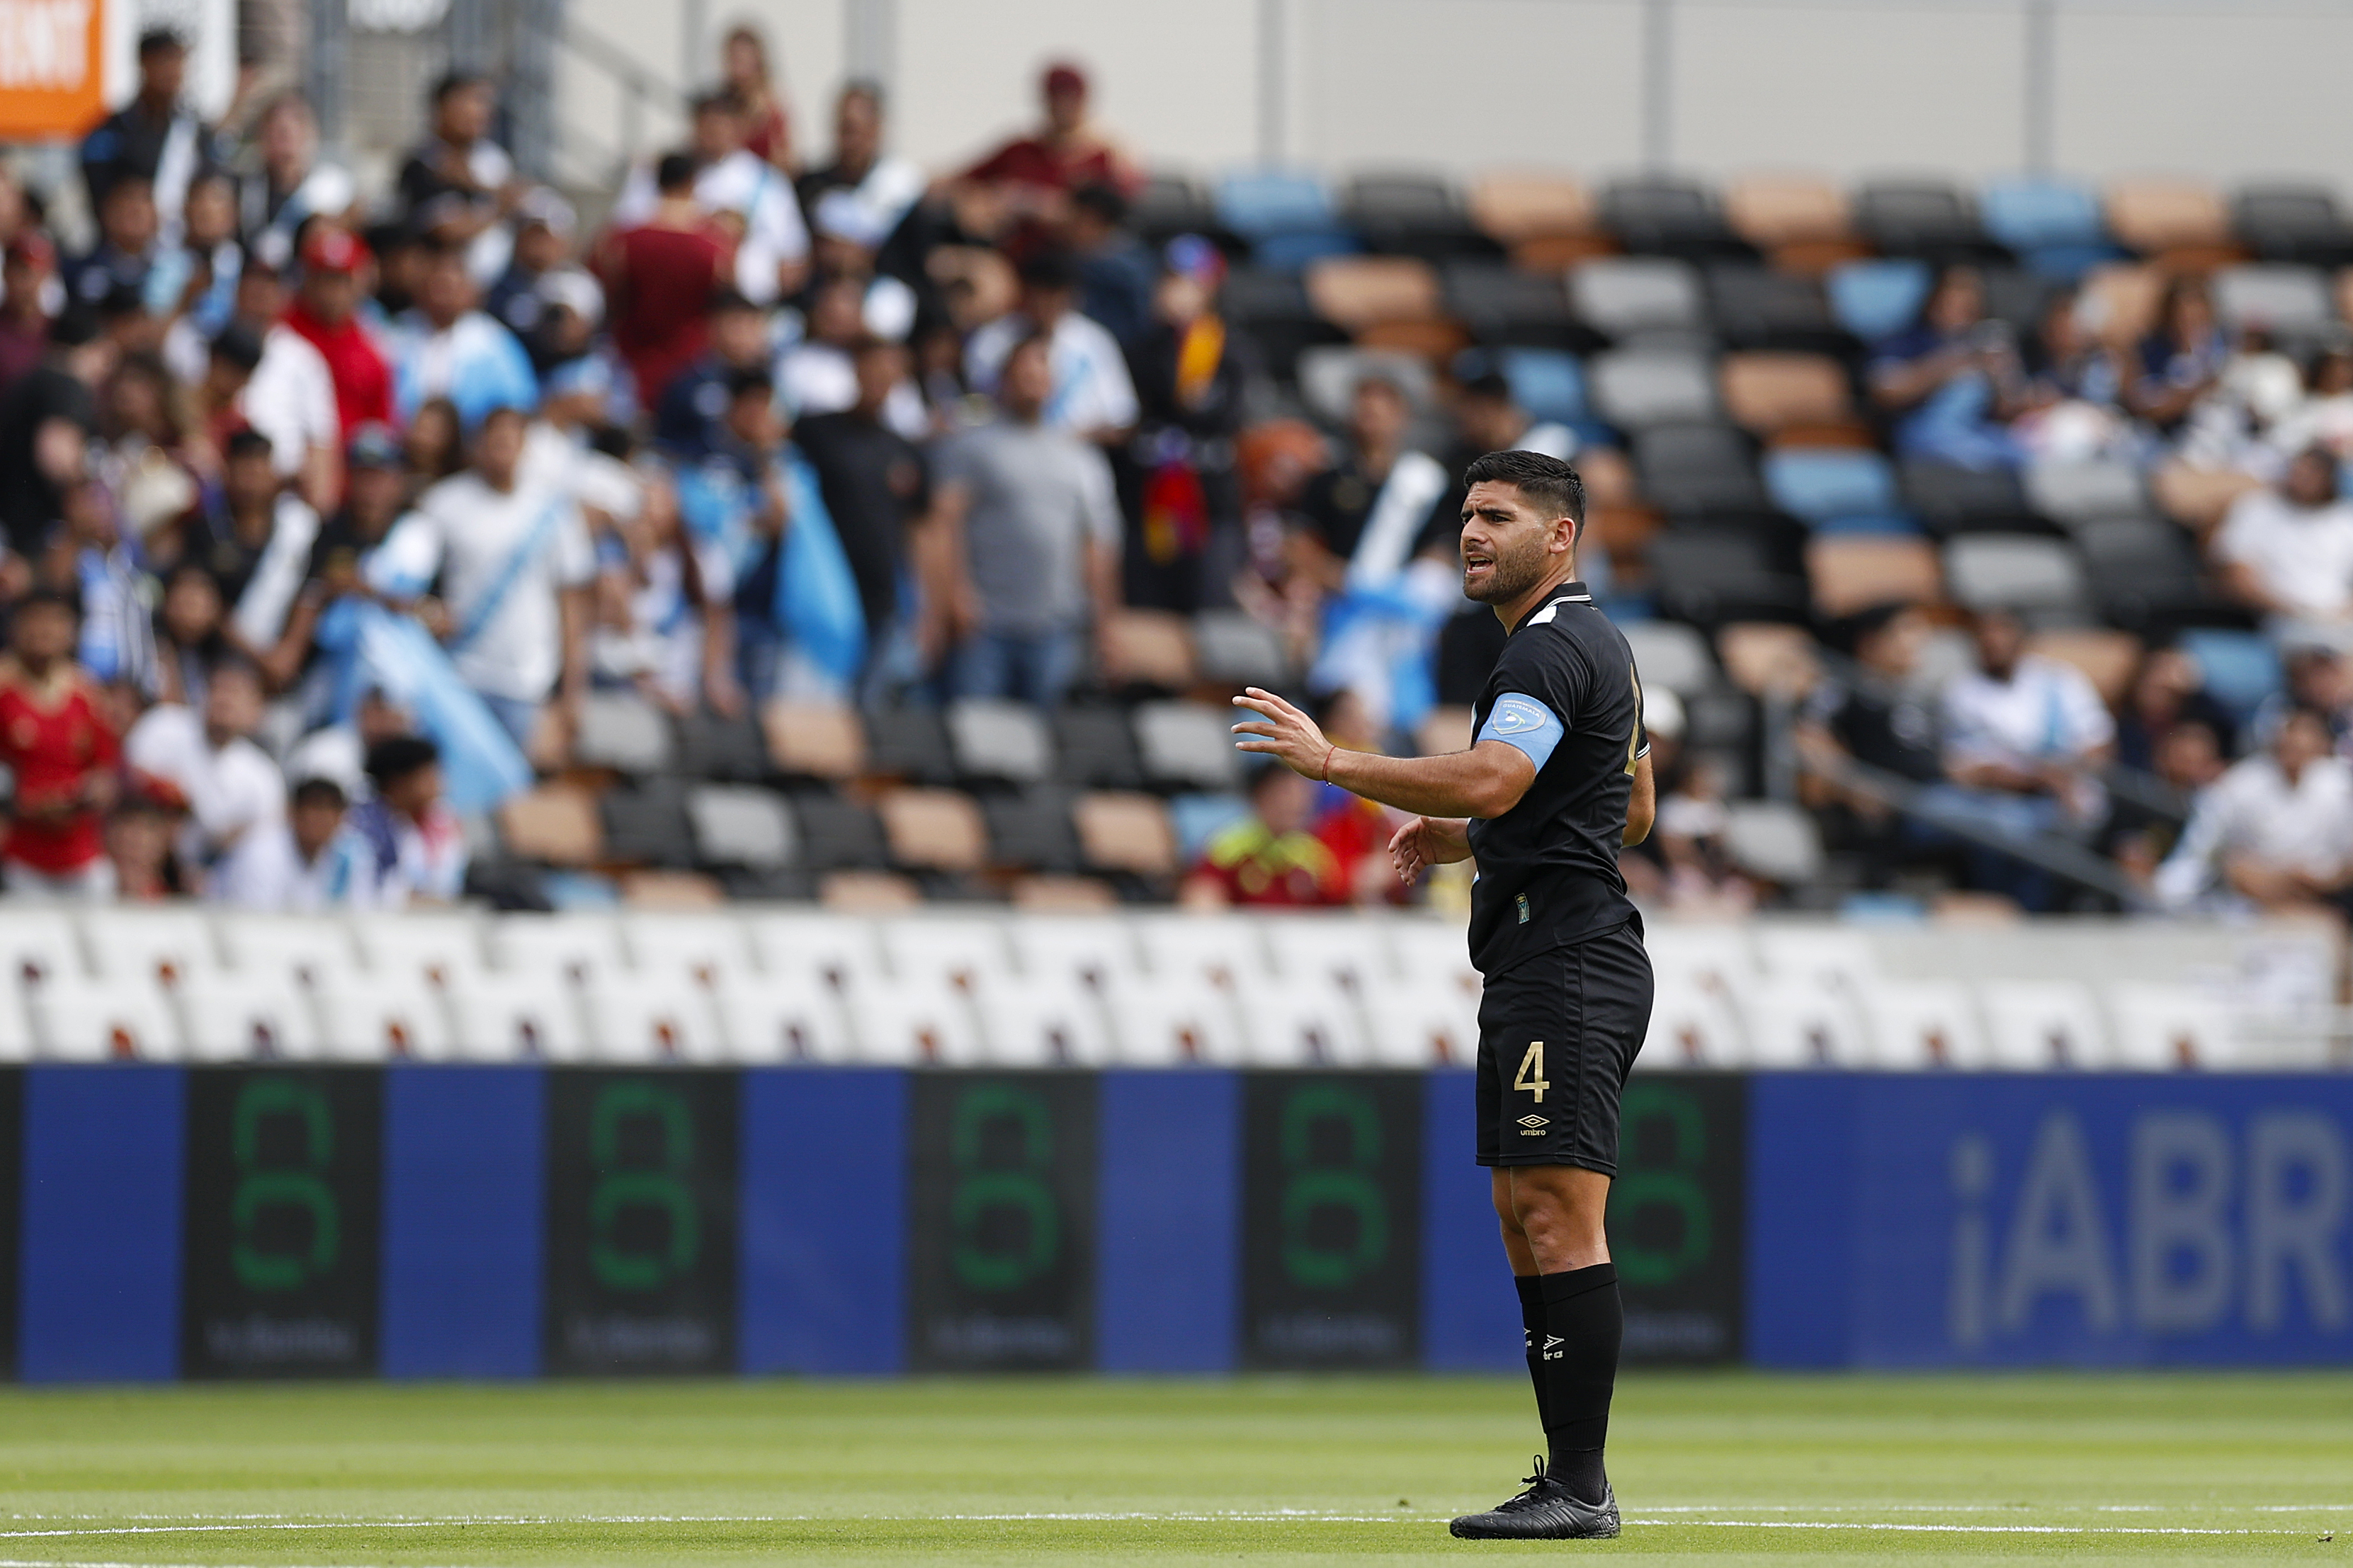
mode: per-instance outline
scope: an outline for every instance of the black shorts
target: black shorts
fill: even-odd
[[[1531,958],[1486,982],[1479,1015],[1477,1163],[1482,1165],[1567,1164],[1615,1175],[1619,1144],[1620,1092],[1647,1033],[1653,998],[1652,973],[1637,922],[1630,921],[1599,935]]]

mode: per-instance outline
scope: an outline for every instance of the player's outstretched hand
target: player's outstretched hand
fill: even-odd
[[[1238,741],[1238,749],[1273,755],[1302,775],[1319,781],[1328,780],[1328,763],[1334,749],[1313,719],[1287,700],[1261,689],[1252,687],[1232,700],[1233,704],[1261,716],[1261,721],[1243,721],[1231,726],[1234,734],[1257,738]]]
[[[1470,853],[1466,820],[1414,816],[1402,825],[1393,836],[1388,847],[1398,876],[1409,887],[1422,872],[1435,866],[1469,858]]]

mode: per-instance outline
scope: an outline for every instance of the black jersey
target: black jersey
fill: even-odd
[[[1468,839],[1477,865],[1469,934],[1471,958],[1482,973],[1493,978],[1530,956],[1614,929],[1635,914],[1618,864],[1637,759],[1649,749],[1641,723],[1641,687],[1630,646],[1578,582],[1564,583],[1510,634],[1474,709],[1473,735],[1519,743],[1538,763],[1536,775],[1518,805],[1496,818],[1471,820]],[[1535,745],[1522,743],[1524,734],[1540,737]]]

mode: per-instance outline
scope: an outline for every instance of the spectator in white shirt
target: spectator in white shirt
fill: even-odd
[[[567,710],[575,705],[588,669],[586,650],[596,564],[591,542],[575,500],[565,489],[522,470],[527,417],[517,408],[499,408],[487,415],[471,442],[470,468],[427,489],[367,563],[368,586],[392,602],[417,604],[442,636],[459,677],[484,700],[518,743],[528,748],[543,705],[561,689]],[[422,603],[438,576],[444,587],[439,605]]]
[[[2116,723],[2088,679],[2071,665],[2024,652],[2025,628],[2016,615],[2000,609],[1979,612],[1973,626],[1978,667],[1956,678],[1942,694],[1944,763],[1948,784],[1930,792],[1939,810],[2008,837],[2025,840],[2051,833],[2079,838],[2094,827],[2105,814],[2106,795],[2095,774],[2113,754]],[[2055,894],[2045,876],[2005,857],[1981,852],[1974,857],[1973,879],[1984,889],[2007,893],[2031,910],[2048,908]]]
[[[2238,763],[2200,795],[2182,839],[2155,877],[2155,890],[2166,907],[2186,909],[2214,890],[2273,912],[2334,905],[2341,910],[2353,880],[2353,764],[2333,754],[2328,721],[2316,710],[2298,708],[2284,716],[2266,751]]]
[[[403,313],[386,331],[386,354],[393,371],[395,409],[401,422],[412,421],[425,403],[446,397],[456,407],[463,428],[472,429],[491,408],[503,406],[533,407],[539,400],[539,383],[525,349],[508,329],[477,307],[480,294],[459,251],[444,248],[427,254],[415,309]]]
[[[371,847],[375,905],[396,909],[414,902],[453,903],[463,891],[468,855],[461,826],[444,800],[438,747],[428,739],[411,735],[382,740],[369,746],[365,768],[375,794],[351,812],[351,824]]]
[[[839,413],[856,405],[860,396],[856,351],[870,334],[864,309],[869,286],[861,278],[844,276],[828,279],[817,287],[808,312],[807,337],[779,356],[776,378],[778,397],[789,420]],[[903,376],[891,389],[882,410],[882,422],[910,440],[927,435],[927,417],[921,396],[911,381]]]
[[[237,403],[248,424],[269,438],[278,473],[294,482],[304,501],[316,512],[330,510],[342,488],[341,461],[342,426],[332,374],[321,351],[282,321],[290,297],[276,268],[257,258],[240,272],[237,292],[237,318],[260,336],[262,353]]]
[[[1015,344],[1036,335],[1049,340],[1052,385],[1042,417],[1049,427],[1069,430],[1100,445],[1117,445],[1137,422],[1140,408],[1122,350],[1108,330],[1077,310],[1078,276],[1068,256],[1049,251],[1032,258],[1022,266],[1019,309],[982,327],[974,334],[966,353],[966,374],[976,389],[994,394],[1007,357]]]
[[[2266,614],[2298,619],[2342,619],[2353,611],[2353,505],[2340,498],[2337,461],[2326,447],[2313,447],[2296,455],[2278,488],[2250,491],[2232,504],[2211,547],[2228,591],[2242,602]]]
[[[258,826],[243,836],[222,860],[206,889],[208,900],[241,909],[290,913],[371,907],[374,891],[374,856],[364,838],[346,823],[346,796],[341,785],[329,778],[312,777],[296,786],[287,819]]]
[[[168,788],[188,808],[188,819],[182,830],[180,853],[190,867],[211,868],[249,831],[283,821],[286,810],[285,786],[279,768],[253,740],[264,715],[264,693],[260,674],[249,661],[232,658],[212,670],[202,715],[183,704],[164,703],[149,710],[132,727],[125,742],[124,757],[130,770]]]
[[[690,149],[698,169],[692,192],[699,205],[739,232],[735,260],[735,286],[748,299],[764,308],[799,291],[807,278],[809,238],[799,201],[789,177],[744,145],[747,127],[743,103],[724,90],[703,94],[693,102]],[[634,167],[613,209],[612,221],[616,229],[636,226],[652,215],[659,199],[651,163]]]

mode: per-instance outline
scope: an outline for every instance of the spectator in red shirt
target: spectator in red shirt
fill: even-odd
[[[8,657],[0,659],[0,758],[15,773],[16,794],[4,847],[0,847],[0,881],[10,894],[106,900],[114,892],[112,868],[103,853],[102,820],[114,797],[120,745],[96,686],[71,658],[79,637],[79,612],[73,599],[59,592],[37,588],[18,603],[11,621]]]
[[[1261,768],[1250,780],[1250,814],[1212,836],[1182,888],[1182,901],[1190,906],[1339,907],[1349,901],[1349,874],[1337,855],[1311,828],[1319,785],[1289,768]]]
[[[361,425],[391,423],[393,416],[393,381],[387,360],[354,313],[361,296],[359,274],[371,257],[365,244],[343,230],[328,224],[315,224],[301,247],[302,277],[297,299],[284,318],[284,324],[315,347],[326,363],[332,380],[342,435],[345,443]]]
[[[953,187],[961,224],[976,233],[1005,236],[1007,247],[1018,255],[1060,240],[1068,219],[1070,194],[1084,184],[1104,184],[1131,195],[1140,183],[1125,154],[1093,123],[1089,113],[1089,82],[1080,68],[1064,61],[1050,66],[1039,80],[1045,122],[1035,132],[1010,140],[967,171]]]
[[[27,228],[7,243],[5,253],[5,272],[0,272],[0,395],[39,363],[47,344],[49,316],[43,296],[57,269],[56,251],[46,235]]]
[[[638,405],[652,409],[677,374],[701,356],[706,345],[706,310],[713,293],[733,276],[728,247],[693,195],[698,171],[691,154],[672,153],[662,157],[655,171],[659,200],[651,216],[638,226],[609,234],[598,249],[597,268],[606,289],[614,345],[636,379]]]

